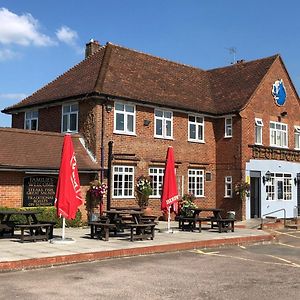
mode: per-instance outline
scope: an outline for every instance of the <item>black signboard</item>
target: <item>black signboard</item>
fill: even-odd
[[[51,206],[55,205],[54,204],[55,197],[57,182],[57,178],[49,176],[38,175],[40,176],[35,176],[25,177],[24,180],[23,206],[26,207]]]

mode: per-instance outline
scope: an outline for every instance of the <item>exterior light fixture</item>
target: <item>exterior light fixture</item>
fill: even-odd
[[[149,126],[151,122],[150,120],[146,119],[144,121],[144,126]]]
[[[105,109],[106,107],[106,112],[110,113],[111,112],[113,108],[111,104],[106,104]]]
[[[263,184],[264,184],[269,181],[271,180],[271,172],[269,171],[267,171],[265,175],[264,175],[262,179],[263,179]]]

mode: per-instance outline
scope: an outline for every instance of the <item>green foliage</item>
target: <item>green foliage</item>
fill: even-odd
[[[180,208],[180,215],[190,217],[188,216],[193,216],[194,211],[193,209],[197,208],[196,204],[194,203],[195,197],[193,194],[186,194],[181,198],[183,199],[179,202]]]
[[[0,210],[7,210],[24,211],[28,210],[38,212],[37,216],[38,220],[47,221],[54,221],[57,223],[55,227],[62,227],[62,219],[57,217],[56,211],[56,207],[44,207],[22,208],[13,208],[15,209],[4,207],[0,207]],[[66,220],[66,226],[71,227],[78,227],[82,225],[82,215],[80,211],[78,210],[76,214],[76,216],[74,220]],[[14,215],[10,219],[18,223],[26,223],[26,216]]]

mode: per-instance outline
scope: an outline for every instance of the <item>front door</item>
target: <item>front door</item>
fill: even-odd
[[[261,217],[261,196],[260,198],[261,191],[261,187],[260,172],[251,172],[250,176],[250,204],[251,218],[257,218]]]

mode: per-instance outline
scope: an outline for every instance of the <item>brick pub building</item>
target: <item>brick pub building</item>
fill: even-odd
[[[100,170],[108,168],[108,142],[113,141],[111,201],[112,206],[137,205],[134,190],[137,178],[141,175],[152,176],[153,194],[150,199],[150,205],[156,214],[160,214],[160,195],[166,151],[169,144],[174,148],[179,194],[194,193],[198,206],[223,208],[236,211],[237,219],[259,217],[266,213],[282,208],[286,209],[288,218],[295,215],[300,195],[300,116],[299,97],[280,56],[276,55],[248,62],[242,61],[232,65],[207,71],[167,60],[108,43],[102,47],[97,42],[91,41],[87,46],[84,60],[27,98],[2,111],[12,115],[12,129],[1,129],[0,133],[9,131],[5,138],[1,137],[3,149],[14,136],[29,133],[36,138],[37,144],[32,144],[19,155],[30,156],[33,146],[47,151],[49,163],[45,162],[44,170],[58,167],[52,164],[52,145],[44,146],[43,136],[63,137],[63,133],[70,129],[81,142],[81,159],[86,163],[81,166],[84,185]],[[24,172],[21,176],[12,166],[18,163],[19,156],[6,150],[0,150],[0,206],[23,206],[22,194]],[[234,191],[235,184],[246,181],[250,183],[251,194],[243,202]],[[11,160],[11,171],[2,165],[9,156]],[[20,180],[7,192],[7,186],[19,176]],[[22,147],[25,137],[17,146]]]

